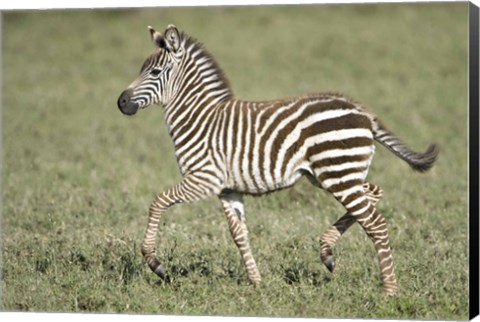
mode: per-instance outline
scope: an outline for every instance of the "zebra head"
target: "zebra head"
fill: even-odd
[[[121,94],[118,99],[117,104],[122,113],[128,115],[133,115],[140,109],[144,108],[152,104],[164,104],[168,99],[169,92],[168,85],[169,80],[174,72],[179,63],[183,50],[181,46],[181,35],[175,26],[169,24],[163,35],[149,26],[151,37],[153,42],[157,48],[145,61],[141,69],[140,74]]]

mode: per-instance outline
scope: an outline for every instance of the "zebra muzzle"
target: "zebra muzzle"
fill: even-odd
[[[139,107],[139,105],[131,100],[131,96],[132,92],[130,89],[126,89],[128,90],[123,91],[119,97],[117,101],[118,108],[119,108],[122,113],[126,115],[134,115],[137,111]]]

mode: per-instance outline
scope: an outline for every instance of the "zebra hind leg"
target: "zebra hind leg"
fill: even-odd
[[[333,256],[333,249],[337,241],[350,227],[356,220],[351,214],[347,212],[321,235],[320,240],[320,258],[331,273],[335,267],[335,262]],[[379,187],[368,182],[363,184],[363,189],[367,197],[374,206],[376,205],[383,195],[383,190]]]
[[[328,189],[347,210],[350,215],[355,218],[362,227],[374,244],[380,268],[381,278],[383,286],[383,293],[390,296],[395,295],[398,291],[398,287],[394,270],[393,259],[389,241],[387,225],[385,219],[376,208],[374,202],[371,202],[364,190],[362,183],[352,181],[341,184],[336,187],[333,186]]]
[[[248,232],[245,220],[243,202],[243,198],[241,194],[233,193],[226,193],[219,196],[226,216],[230,232],[236,244],[243,259],[249,282],[251,285],[258,286],[262,280],[251,251],[248,238]]]

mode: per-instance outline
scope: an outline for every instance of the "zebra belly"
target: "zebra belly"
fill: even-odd
[[[283,189],[293,186],[301,177],[307,173],[313,175],[313,171],[312,170],[307,162],[304,162],[287,173],[285,173],[282,179],[268,183],[268,181],[263,179],[271,174],[261,174],[259,169],[257,169],[249,176],[236,177],[231,180],[229,187],[227,189],[243,193],[255,195],[259,195]]]

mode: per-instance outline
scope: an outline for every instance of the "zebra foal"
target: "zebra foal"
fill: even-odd
[[[150,268],[162,278],[166,278],[164,268],[156,256],[155,245],[159,221],[166,210],[175,204],[200,200],[215,194],[220,198],[230,231],[244,262],[249,282],[255,285],[260,284],[261,278],[250,248],[243,204],[243,194],[258,195],[292,186],[300,177],[305,176],[315,185],[331,193],[348,211],[320,236],[320,258],[331,272],[335,266],[332,249],[339,237],[357,221],[374,243],[379,263],[384,294],[393,295],[398,289],[385,219],[377,209],[376,204],[382,197],[383,189],[365,180],[375,149],[374,141],[379,142],[416,170],[423,172],[432,166],[438,155],[438,148],[432,144],[425,153],[414,153],[371,113],[358,103],[338,94],[315,94],[271,101],[251,102],[234,98],[229,82],[211,55],[194,39],[171,24],[162,34],[149,27],[151,38],[156,47],[144,62],[139,75],[118,98],[117,104],[122,113],[130,115],[152,104],[161,104],[164,108],[164,118],[175,149],[176,157],[183,179],[180,183],[158,195],[149,207],[148,223],[141,249],[143,255]]]

